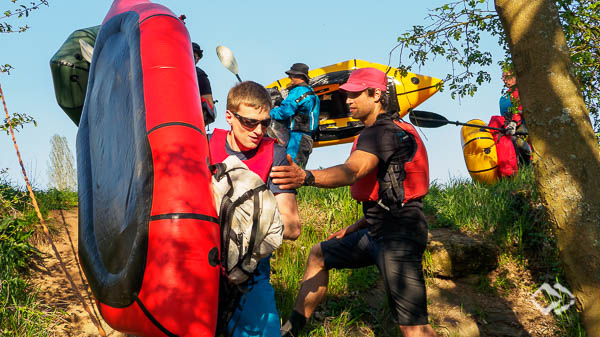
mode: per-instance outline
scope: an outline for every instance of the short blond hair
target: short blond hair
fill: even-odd
[[[239,83],[230,89],[227,98],[227,109],[234,112],[238,110],[240,105],[243,104],[264,111],[270,111],[272,107],[271,97],[267,90],[261,85],[252,81],[246,81]]]

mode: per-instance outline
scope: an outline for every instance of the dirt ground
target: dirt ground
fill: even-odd
[[[487,336],[535,337],[560,336],[552,315],[543,315],[530,300],[533,284],[532,277],[527,271],[506,263],[486,276],[475,276],[454,280],[433,278],[429,278],[427,284],[429,311],[435,329],[439,336],[457,336],[464,337]],[[58,309],[63,313],[54,330],[56,336],[99,336],[98,331],[78,300],[60,267],[48,243],[42,242],[38,246],[43,256],[32,271],[31,280],[34,285],[39,288],[39,298],[42,303]],[[81,294],[90,302],[91,297],[89,289],[83,282],[83,273],[79,267],[76,253],[77,249],[77,210],[52,212],[49,223],[56,232],[54,241],[66,265]],[[369,306],[380,307],[386,302],[382,285],[378,282],[377,286],[364,295]],[[102,321],[102,326],[108,336],[125,337],[126,335],[113,330]],[[493,289],[488,285],[501,283],[503,287]],[[99,317],[95,306],[91,306],[94,310],[94,314]]]
[[[55,323],[54,336],[84,337],[100,335],[98,330],[74,293],[73,289],[60,266],[49,243],[41,240],[36,246],[42,252],[42,258],[37,261],[31,272],[31,281],[35,288],[39,288],[38,299],[41,303],[55,308],[61,312],[60,319]],[[84,281],[83,272],[79,266],[77,255],[77,209],[64,211],[56,211],[52,212],[48,221],[48,225],[54,233],[53,240],[72,278],[81,294],[86,300],[95,317],[100,317],[95,305],[91,305],[91,292]],[[113,330],[105,323],[101,322],[102,327],[108,336],[117,337],[125,337],[126,335]]]

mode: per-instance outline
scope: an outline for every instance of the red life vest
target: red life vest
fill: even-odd
[[[427,194],[429,185],[429,177],[428,156],[424,144],[421,139],[416,130],[411,124],[398,120],[394,120],[395,124],[404,131],[412,135],[417,145],[417,149],[412,159],[404,164],[404,169],[406,173],[405,179],[399,182],[404,190],[404,198],[403,203],[423,197]],[[378,201],[379,183],[377,179],[378,166],[368,174],[354,183],[351,187],[351,194],[354,199],[358,201]],[[355,139],[351,152],[355,151],[358,137]]]
[[[248,168],[252,171],[260,176],[262,180],[266,183],[273,163],[273,153],[275,140],[268,137],[263,137],[258,147],[256,154],[250,158],[242,161],[248,166]],[[228,131],[215,128],[209,143],[211,164],[219,163],[226,159],[229,156],[226,151],[226,144]]]

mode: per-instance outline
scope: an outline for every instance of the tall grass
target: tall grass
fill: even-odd
[[[301,236],[294,242],[286,242],[276,253],[271,263],[272,269],[272,283],[276,291],[276,299],[282,320],[286,319],[293,309],[308,255],[312,246],[327,239],[328,236],[336,231],[352,224],[362,216],[362,207],[351,198],[349,188],[323,189],[310,187],[300,189],[298,197],[303,227]],[[357,328],[356,320],[366,314],[367,306],[355,295],[372,287],[376,282],[378,275],[376,267],[351,270],[331,270],[330,274],[327,301],[315,312],[316,319],[312,319],[312,325],[305,329],[312,336],[340,336],[351,335],[350,330]]]
[[[520,169],[519,174],[511,179],[504,179],[492,186],[473,182],[469,179],[452,178],[444,185],[433,183],[424,202],[424,211],[432,220],[429,227],[448,227],[463,231],[490,234],[500,247],[521,253],[534,240],[532,236],[551,237],[550,229],[547,222],[543,218],[543,208],[534,184],[532,168],[528,166]]]
[[[40,305],[36,302],[35,291],[26,281],[25,275],[31,258],[38,253],[31,242],[38,220],[25,192],[9,182],[0,175],[0,336],[49,336],[55,334],[50,328],[55,321],[54,310]],[[50,209],[65,208],[73,205],[73,194],[53,191],[36,192],[43,214],[47,214]]]
[[[444,185],[434,183],[424,201],[424,210],[431,220],[430,227],[445,227],[477,234],[494,240],[503,253],[500,260],[500,266],[503,260],[515,261],[532,272],[537,283],[532,292],[545,282],[552,284],[556,282],[567,285],[564,273],[560,267],[558,252],[551,224],[545,217],[545,211],[535,184],[533,167],[528,166],[520,168],[516,176],[509,179],[504,179],[492,186],[472,182],[470,179],[462,179],[454,178]],[[556,317],[560,329],[568,336],[585,336],[585,332],[574,307]]]
[[[503,180],[493,186],[481,185],[470,180],[454,178],[444,185],[433,183],[424,202],[424,211],[428,216],[430,228],[444,227],[487,237],[495,241],[503,253],[503,259],[517,261],[523,267],[534,271],[540,277],[533,291],[544,282],[556,281],[567,286],[558,260],[558,256],[551,227],[544,217],[544,210],[534,183],[533,171],[529,166],[522,169],[515,178]],[[282,320],[286,320],[293,309],[308,255],[312,246],[324,240],[332,233],[351,224],[362,216],[362,208],[350,196],[349,188],[321,189],[311,187],[299,189],[298,199],[303,227],[301,236],[294,242],[287,242],[276,252],[272,261],[272,282],[276,292],[277,304]],[[370,290],[376,287],[379,274],[376,267],[353,270],[331,271],[327,298],[314,314],[307,328],[302,332],[300,336],[392,336],[400,334],[391,319],[386,302],[376,307],[365,302]],[[564,336],[586,336],[574,307],[557,317],[557,323]],[[502,288],[504,278],[498,278],[497,283],[488,285],[488,292],[497,293],[495,288]]]

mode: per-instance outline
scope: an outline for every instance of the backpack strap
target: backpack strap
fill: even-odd
[[[260,193],[269,188],[263,184],[255,188],[247,191],[234,201],[230,200],[233,193],[233,188],[231,188],[223,199],[220,211],[220,223],[222,231],[222,240],[221,261],[223,266],[227,272],[237,266],[247,274],[251,275],[252,273],[247,271],[243,266],[248,264],[253,252],[255,246],[256,236],[258,231],[260,208]],[[227,257],[224,253],[229,251],[229,247],[231,236],[231,225],[234,209],[251,198],[254,197],[253,221],[250,239],[248,249],[242,257],[242,248],[243,239],[238,244],[239,257],[237,263],[231,267],[227,265]],[[230,180],[229,174],[226,174],[227,179]]]
[[[302,101],[309,96],[314,95],[316,95],[313,90],[309,90],[297,98],[295,101],[298,104]]]
[[[291,117],[294,121],[294,125],[291,131],[300,131],[308,133],[311,133],[311,121],[313,113],[316,108],[317,104],[313,104],[312,110],[307,114],[300,113],[297,109],[296,113]],[[309,88],[310,89],[300,96],[295,100],[296,104],[300,104],[303,100],[310,96],[316,96],[313,90]]]
[[[242,270],[249,275],[253,273],[247,271],[244,267],[244,265],[248,264],[253,252],[255,245],[256,237],[258,229],[259,221],[260,209],[259,198],[260,198],[259,194],[269,188],[263,184],[253,189],[249,190],[232,203],[232,209],[240,205],[252,197],[254,197],[253,223],[252,227],[250,240],[248,244],[248,248],[246,252],[243,256],[239,255],[240,256],[238,262],[235,266],[239,266],[241,270]],[[241,254],[241,247],[239,247],[240,251]]]
[[[251,257],[255,244],[259,221],[260,205],[259,195],[262,190],[263,192],[266,188],[266,185],[260,185],[265,188],[258,188],[254,190],[254,200],[253,223],[249,245],[248,250],[242,261],[243,261],[243,264],[247,264]]]

